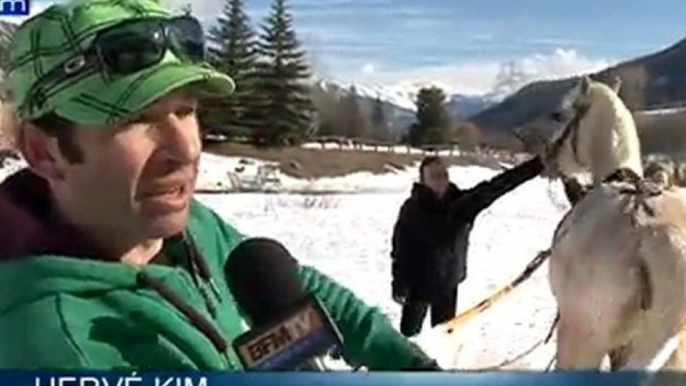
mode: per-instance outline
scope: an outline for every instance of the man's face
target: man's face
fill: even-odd
[[[52,184],[56,195],[60,196],[60,203],[68,208],[60,208],[82,227],[92,226],[99,230],[110,230],[116,234],[133,235],[147,239],[167,237],[177,234],[184,229],[196,178],[201,146],[195,100],[180,93],[169,95],[148,108],[126,123],[115,128],[79,127],[76,131],[76,141],[84,152],[84,163],[70,164],[63,160],[58,161],[64,178]]]
[[[440,197],[446,192],[449,182],[449,176],[445,165],[441,162],[434,162],[424,167],[422,182]]]

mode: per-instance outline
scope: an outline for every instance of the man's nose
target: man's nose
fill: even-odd
[[[201,143],[197,121],[191,118],[180,118],[174,113],[169,113],[163,120],[161,124],[161,133],[165,140],[165,149],[169,157],[181,163],[186,163],[195,162],[201,154]]]

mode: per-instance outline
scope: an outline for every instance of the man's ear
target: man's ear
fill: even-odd
[[[56,139],[48,135],[31,123],[23,120],[20,124],[17,139],[17,147],[31,168],[35,173],[49,181],[60,180],[64,178],[64,174],[58,162],[59,153]]]

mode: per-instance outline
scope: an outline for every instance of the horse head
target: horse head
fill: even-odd
[[[562,127],[554,133],[545,151],[546,174],[552,178],[574,178],[583,174],[589,174],[594,181],[598,181],[620,168],[628,168],[639,174],[643,173],[635,167],[635,158],[640,156],[637,133],[631,113],[626,107],[618,95],[621,87],[621,78],[616,78],[610,86],[594,80],[587,76],[582,76],[579,80],[563,97],[559,105],[549,117]]]

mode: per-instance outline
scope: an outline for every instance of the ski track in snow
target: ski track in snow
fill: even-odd
[[[417,169],[411,168],[403,172],[381,175],[362,173],[344,177],[309,181],[282,178],[285,184],[313,189],[339,187],[345,190],[382,191],[374,193],[321,195],[273,194],[250,193],[245,194],[195,195],[199,200],[208,205],[247,236],[267,236],[281,241],[301,263],[312,265],[352,290],[357,296],[386,313],[397,329],[401,307],[391,301],[390,280],[390,238],[400,205],[407,198]],[[536,178],[498,200],[478,217],[471,235],[467,279],[459,288],[458,313],[484,299],[516,277],[537,254],[549,246],[554,229],[567,207],[559,184]],[[419,344],[445,368],[474,370],[494,366],[527,350],[547,334],[555,315],[555,306],[547,281],[547,264],[544,264],[532,277],[492,307],[463,325],[450,335],[429,327],[428,318],[420,335],[413,339]],[[505,369],[543,370],[552,357],[554,348],[554,338],[549,344],[539,348]],[[464,189],[494,175],[495,171],[479,167],[452,167],[450,171],[452,180]],[[224,171],[236,166],[236,159],[221,159],[216,156],[203,155],[200,179],[206,182],[223,176]],[[0,170],[0,181],[8,174],[22,167],[23,163],[7,162]],[[331,362],[335,368],[346,368],[338,362]]]

